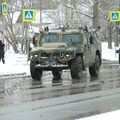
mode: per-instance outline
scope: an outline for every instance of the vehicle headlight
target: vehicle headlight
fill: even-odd
[[[35,54],[34,57],[37,58],[38,56],[39,55]]]
[[[67,59],[70,55],[71,54],[66,54]]]
[[[38,54],[35,54],[31,55],[31,58],[34,59],[38,57]]]
[[[72,52],[68,53],[62,53],[62,56],[60,56],[64,59],[68,58],[67,59],[74,57],[74,53],[70,53]]]

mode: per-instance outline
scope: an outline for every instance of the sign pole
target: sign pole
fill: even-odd
[[[38,47],[41,41],[40,39],[41,37],[41,33],[40,35],[42,28],[42,2],[44,1],[40,0],[40,19],[39,32],[39,41],[37,43]]]
[[[41,31],[42,27],[42,0],[40,0],[40,22],[39,31]]]
[[[0,0],[0,15],[2,15],[2,0]]]
[[[119,22],[116,22],[115,31],[115,35],[116,37],[115,42],[116,40],[115,45],[117,47],[119,47],[119,37],[118,32],[119,24],[120,20]],[[120,5],[119,7],[120,3],[119,5],[119,0],[116,0],[116,8],[119,12]],[[119,18],[120,16],[120,11],[119,13]]]

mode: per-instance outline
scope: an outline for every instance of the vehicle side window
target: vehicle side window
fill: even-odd
[[[94,44],[97,44],[97,38],[96,33],[93,37],[94,41]]]
[[[83,34],[83,40],[84,38],[83,43],[84,44],[88,43],[87,42],[87,35],[85,34]]]
[[[94,38],[96,42],[97,35],[95,32],[94,37]]]
[[[86,38],[88,44],[89,42],[89,35],[90,34],[86,33]]]
[[[94,43],[94,38],[92,34],[90,34],[89,40],[91,45],[92,44]]]

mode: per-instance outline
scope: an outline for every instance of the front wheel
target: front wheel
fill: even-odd
[[[83,64],[81,57],[79,56],[78,57],[77,56],[71,65],[71,66],[70,70],[72,79],[80,79],[82,75],[82,70],[83,66],[82,62]]]
[[[94,62],[93,66],[89,67],[89,72],[91,77],[98,77],[100,69],[100,59],[99,55],[96,55],[95,60],[95,64]]]
[[[62,71],[63,70],[54,69],[53,71],[52,69],[53,79],[54,80],[60,80],[61,79]]]
[[[31,77],[35,80],[41,80],[42,74],[42,70],[40,70],[36,68],[35,67],[37,63],[35,62],[37,61],[31,61],[30,64],[30,69]]]

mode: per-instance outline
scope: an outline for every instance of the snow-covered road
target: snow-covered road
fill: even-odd
[[[3,65],[1,61],[0,64],[0,76],[2,75],[17,74],[21,73],[25,74],[30,75],[29,68],[29,62],[27,62],[27,60],[26,55],[19,54],[15,54],[12,50],[8,51],[7,51],[5,55],[5,57],[6,63],[4,64]],[[118,109],[118,111],[107,113],[102,114],[94,116],[93,116],[86,118],[82,118],[79,120],[119,120],[119,116],[120,112]],[[115,54],[115,50],[116,50],[113,46],[113,49],[107,49],[107,45],[108,44],[104,43],[102,45],[102,59],[107,60],[118,61],[118,56],[119,55]],[[52,83],[50,82],[46,83],[48,84]]]

